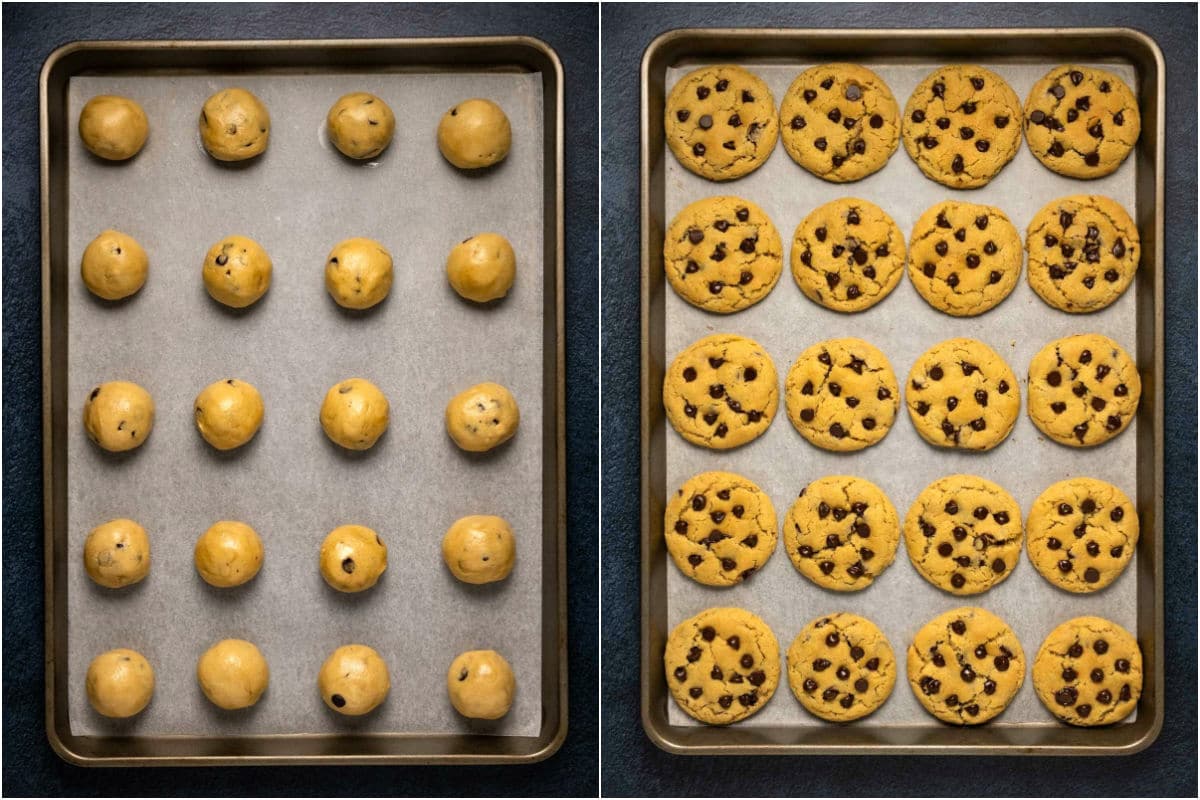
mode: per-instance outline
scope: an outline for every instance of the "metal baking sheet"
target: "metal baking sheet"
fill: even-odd
[[[1119,485],[1132,499],[1154,495],[1134,466],[1145,456],[1138,429],[1155,425],[1145,406],[1127,433],[1098,449],[1066,448],[1042,436],[1023,411],[1009,439],[989,453],[956,452],[930,446],[917,435],[902,404],[894,426],[883,442],[854,454],[831,453],[807,444],[791,425],[782,404],[774,422],[759,440],[728,452],[710,451],[687,443],[664,423],[650,446],[663,464],[663,484],[651,488],[659,516],[666,496],[690,476],[706,469],[731,470],[756,480],[772,498],[781,521],[802,487],[828,474],[856,474],[878,483],[903,517],[922,488],[939,477],[960,472],[982,475],[1006,487],[1026,514],[1034,499],[1051,483],[1072,476],[1093,476]],[[774,292],[752,308],[724,318],[696,309],[669,290],[660,293],[663,334],[659,370],[692,341],[713,332],[735,332],[758,340],[774,360],[782,382],[798,353],[821,339],[857,335],[883,350],[902,384],[918,355],[939,341],[960,335],[980,339],[1007,359],[1024,391],[1029,360],[1048,341],[1074,333],[1099,332],[1136,353],[1145,285],[1155,283],[1154,268],[1146,256],[1135,285],[1109,308],[1091,315],[1068,315],[1045,306],[1022,279],[1010,297],[992,311],[975,318],[954,318],[930,308],[906,278],[888,298],[866,312],[845,316],[805,299],[790,277],[790,259]],[[1144,540],[1134,561],[1114,585],[1093,595],[1074,595],[1055,589],[1023,558],[1007,580],[980,596],[956,597],[930,586],[913,568],[901,544],[895,562],[865,590],[849,594],[823,590],[797,573],[780,544],[768,565],[745,583],[725,589],[702,586],[667,565],[664,590],[650,616],[664,620],[663,636],[681,620],[714,605],[737,605],[759,613],[773,629],[783,652],[810,618],[835,611],[850,611],[870,618],[884,630],[900,660],[918,628],[935,615],[962,605],[981,605],[1010,622],[1031,661],[1047,633],[1062,621],[1085,613],[1106,616],[1147,638],[1139,619],[1140,560],[1153,559],[1153,529],[1142,515]],[[884,169],[855,184],[832,184],[809,174],[792,161],[780,145],[763,167],[741,180],[717,184],[688,172],[667,152],[660,139],[663,225],[690,201],[718,194],[735,194],[761,205],[788,243],[798,223],[815,207],[840,197],[858,197],[876,203],[892,216],[908,240],[916,218],[930,205],[951,198],[997,206],[1005,211],[1022,235],[1029,220],[1045,203],[1068,194],[1097,193],[1113,197],[1139,221],[1154,214],[1156,200],[1139,195],[1139,160],[1131,157],[1111,176],[1085,183],[1048,172],[1024,146],[1000,175],[980,190],[954,191],[925,178],[901,146]],[[770,86],[777,103],[800,70],[830,58],[799,55],[766,59],[752,46],[715,59],[692,49],[664,64],[664,91],[696,66],[727,61],[750,68]],[[1138,91],[1146,91],[1133,61],[1103,53],[1073,59],[1050,50],[1023,58],[975,54],[970,58],[1003,76],[1023,100],[1032,84],[1054,65],[1068,60],[1110,68]],[[891,697],[879,711],[845,729],[900,744],[899,730],[923,740],[952,736],[918,704],[901,673]],[[1040,705],[1028,675],[1025,686],[1000,718],[962,738],[993,738],[999,743],[1007,730],[1049,745],[1077,737]],[[785,731],[801,749],[834,726],[804,712],[791,693],[784,676],[775,697],[759,712],[735,726],[749,735]],[[887,82],[901,107],[919,82],[937,65],[958,61],[939,52],[918,58],[882,52],[866,43],[855,56],[837,55],[837,59],[866,63]],[[661,685],[661,648],[657,658],[666,727],[699,731],[706,728],[679,709]],[[1134,740],[1149,699],[1138,712],[1104,734]],[[648,508],[647,535],[661,538],[662,524]],[[660,105],[649,111],[649,125],[662,118]],[[656,658],[652,648],[642,655],[651,671]],[[653,558],[668,560],[660,543]],[[661,254],[647,269],[661,271]]]
[[[72,739],[135,737],[141,740],[318,736],[336,739],[403,735],[447,742],[513,739],[515,753],[540,739],[548,714],[544,688],[558,686],[557,661],[545,657],[560,639],[543,612],[558,567],[544,540],[560,533],[554,506],[556,399],[554,305],[546,302],[559,256],[546,234],[556,228],[557,205],[544,202],[558,175],[544,137],[557,134],[544,120],[557,107],[537,69],[362,69],[346,65],[290,72],[220,70],[75,74],[65,84],[65,121],[75,121],[86,99],[105,92],[136,97],[152,120],[150,140],[134,161],[116,166],[94,159],[75,135],[65,142],[66,216],[61,219],[65,304],[65,417],[58,429],[65,440],[65,586],[55,614],[66,627],[66,659],[56,676],[65,683],[66,731]],[[257,93],[272,114],[271,143],[265,155],[247,165],[225,166],[206,156],[194,120],[206,96],[232,84]],[[481,174],[463,174],[442,159],[436,148],[436,124],[450,103],[473,96],[489,97],[505,108],[515,133],[507,161]],[[497,513],[513,524],[518,564],[506,582],[480,587],[461,584],[441,564],[440,539],[453,520],[470,513]],[[158,406],[155,430],[142,449],[115,457],[91,445],[78,422],[90,387],[113,378],[132,380],[148,388]],[[487,455],[464,454],[444,434],[443,405],[456,392],[485,379],[510,387],[522,409],[521,429],[509,445]],[[219,712],[197,689],[195,661],[214,641],[233,637],[255,641],[272,667],[269,691],[250,712]],[[390,297],[371,311],[350,313],[330,301],[323,284],[323,261],[334,244],[353,235],[378,239],[393,254],[396,274]],[[258,304],[235,313],[211,301],[199,278],[199,264],[211,243],[233,232],[262,243],[275,263],[271,289]],[[444,259],[454,243],[486,229],[504,233],[518,255],[518,278],[508,298],[485,308],[460,300],[445,280]],[[368,643],[387,661],[392,687],[384,706],[359,719],[326,710],[314,683],[321,663],[338,645]],[[452,710],[444,679],[451,659],[467,649],[497,649],[511,662],[519,685],[511,712],[496,722],[467,721]],[[157,671],[155,697],[146,711],[129,721],[107,720],[90,709],[83,678],[92,656],[118,645],[142,651]],[[135,518],[150,532],[154,565],[147,580],[124,591],[103,590],[90,581],[78,556],[91,527],[120,515]],[[328,386],[355,375],[378,384],[391,403],[390,429],[370,452],[350,453],[328,442],[316,417]],[[246,379],[263,393],[265,423],[251,444],[231,453],[216,453],[196,434],[192,400],[207,383],[227,377]],[[133,234],[151,255],[150,278],[138,296],[116,305],[96,301],[82,284],[77,266],[86,243],[107,226]],[[328,530],[350,521],[375,528],[389,546],[389,568],[375,588],[355,596],[336,593],[320,578],[316,554]],[[233,590],[215,590],[200,580],[191,561],[195,539],[218,518],[246,520],[264,539],[265,565],[253,582]],[[324,137],[325,113],[339,95],[364,88],[383,97],[398,115],[397,132],[388,151],[366,163],[344,159]]]

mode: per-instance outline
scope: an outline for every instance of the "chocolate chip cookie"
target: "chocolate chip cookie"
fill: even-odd
[[[780,126],[783,143],[789,155],[806,170],[823,179],[838,183],[858,180],[881,169],[898,147],[900,125],[898,105],[886,83],[872,71],[860,65],[841,63],[816,65],[801,73],[792,83],[783,98],[780,109]]]
[[[1021,271],[1023,252],[1019,233],[1004,213],[996,207],[946,200],[927,209],[915,224],[909,244],[908,274],[916,290],[931,306],[950,315],[962,317],[979,315],[996,306],[1008,296],[1016,285]]]
[[[1027,546],[1030,560],[1043,577],[1058,587],[1077,593],[1094,592],[1112,583],[1126,567],[1134,554],[1139,535],[1139,519],[1135,508],[1126,495],[1116,486],[1093,478],[1076,477],[1053,484],[1035,500],[1026,524]]]
[[[733,65],[717,65],[698,69],[686,75],[675,84],[665,104],[665,130],[668,145],[681,164],[692,172],[714,181],[730,180],[744,176],[764,164],[774,148],[779,132],[773,97],[765,82],[751,72]]]
[[[1101,69],[1072,65],[1054,67],[1032,87],[1024,107],[1024,129],[1029,148],[1040,162],[1056,173],[1076,178],[1096,178],[1110,174],[1118,168],[1132,149],[1140,134],[1140,118],[1137,101],[1127,85],[1114,74]]]
[[[1036,426],[1049,437],[1063,444],[1078,447],[1098,445],[1118,435],[1134,418],[1140,397],[1141,384],[1135,361],[1114,341],[1098,334],[1080,334],[1053,341],[1035,355],[1029,366],[1028,414]]]
[[[896,665],[892,647],[880,629],[867,619],[850,613],[834,613],[811,620],[799,633],[787,652],[788,680],[794,694],[807,711],[821,718],[835,722],[847,722],[867,716],[883,705],[890,695],[896,679]]]
[[[757,712],[768,702],[777,687],[781,665],[777,640],[767,624],[755,614],[740,608],[719,607],[708,609],[678,625],[668,639],[664,659],[667,684],[677,703],[689,715],[706,724],[723,725],[739,721]]]
[[[902,135],[906,150],[927,177],[951,188],[975,188],[988,184],[1015,155],[1021,142],[1019,98],[999,75],[977,65],[953,65],[939,68],[924,79],[909,99],[904,112]]]
[[[846,338],[824,341],[810,347],[802,353],[790,369],[785,385],[787,413],[793,425],[811,443],[826,450],[841,451],[861,450],[883,439],[891,428],[899,403],[899,389],[890,364],[882,352],[862,339]]]
[[[1076,726],[1095,726],[1115,723],[1123,719],[1136,707],[1142,689],[1142,655],[1136,639],[1125,629],[1113,622],[1099,617],[1085,616],[1068,620],[1053,630],[1041,645],[1033,666],[1034,689],[1043,705],[1060,720]]]
[[[733,334],[714,334],[696,341],[677,356],[664,378],[663,397],[667,418],[680,435],[694,444],[714,449],[730,449],[751,441],[764,433],[771,423],[778,406],[778,377],[773,362],[760,344],[751,339]]]
[[[1018,414],[1020,402],[1016,377],[1005,361],[992,349],[976,339],[955,338],[934,345],[919,358],[909,373],[905,397],[910,416],[919,434],[929,443],[943,447],[987,451],[1000,444],[1012,430]]]
[[[1140,239],[1136,225],[1120,205],[1105,196],[1077,195],[1057,199],[1043,207],[1031,221],[1026,234],[1026,248],[1029,254],[1028,278],[1031,288],[1050,306],[1073,313],[1086,313],[1107,307],[1125,291],[1136,273],[1141,256]]]
[[[784,527],[785,548],[796,569],[819,586],[837,591],[857,591],[865,588],[893,562],[899,539],[899,527],[897,513],[888,498],[878,486],[862,478],[847,476],[827,476],[814,481],[804,488],[789,510]]]
[[[1023,650],[1011,628],[999,617],[981,608],[964,606],[936,617],[919,630],[907,652],[908,679],[915,696],[928,712],[943,722],[960,725],[974,725],[984,723],[1000,714],[1017,694],[1023,683],[1026,667]]]
[[[802,292],[812,300],[835,311],[852,312],[870,308],[889,294],[899,282],[904,266],[906,254],[903,235],[891,217],[876,205],[856,198],[842,198],[817,208],[804,219],[795,231],[791,254],[792,274]]]
[[[751,202],[732,196],[719,196],[699,200],[684,208],[674,219],[666,233],[664,247],[664,266],[668,280],[678,295],[694,306],[718,313],[731,313],[748,307],[764,299],[776,284],[782,269],[782,243],[777,230],[763,210]]]
[[[729,586],[741,582],[763,566],[774,552],[777,538],[776,514],[769,497],[757,484],[742,476],[728,472],[710,471],[693,476],[681,486],[670,500],[665,513],[664,536],[669,553],[679,569],[697,582],[712,586]]]

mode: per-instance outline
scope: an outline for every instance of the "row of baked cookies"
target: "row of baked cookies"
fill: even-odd
[[[975,316],[990,310],[1009,296],[1019,280],[1025,251],[1029,257],[1027,276],[1031,288],[1050,306],[1071,313],[1093,312],[1109,306],[1125,291],[1136,273],[1142,252],[1136,225],[1119,203],[1102,196],[1078,195],[1056,199],[1043,207],[1028,224],[1023,251],[1019,233],[1000,208],[951,200],[932,205],[917,220],[908,243],[892,218],[875,204],[856,198],[841,198],[814,209],[794,230],[790,255],[791,273],[802,292],[812,301],[838,312],[858,312],[875,306],[896,288],[905,269],[916,291],[934,308],[954,316]],[[762,301],[776,285],[782,271],[783,247],[778,231],[766,213],[754,203],[735,196],[715,196],[685,206],[668,227],[664,242],[664,270],[677,295],[698,308],[724,314],[740,311]]]
[[[665,103],[665,128],[668,145],[681,164],[694,173],[717,182],[739,178],[757,169],[769,158],[779,137],[791,158],[815,176],[835,183],[859,180],[883,168],[903,138],[906,151],[927,177],[951,188],[973,188],[985,185],[1014,157],[1020,146],[1022,128],[1032,153],[1046,168],[1076,178],[1097,178],[1115,171],[1133,148],[1141,131],[1136,97],[1119,77],[1102,69],[1071,65],[1055,67],[1033,85],[1022,109],[1018,96],[1000,75],[977,65],[952,65],[935,69],[915,88],[901,117],[897,103],[884,80],[863,65],[831,63],[808,68],[791,83],[776,113],[773,95],[762,78],[733,64],[704,67],[687,74],[674,85]]]

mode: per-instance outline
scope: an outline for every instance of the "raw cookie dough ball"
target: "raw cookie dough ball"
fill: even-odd
[[[450,436],[461,449],[474,452],[488,451],[510,439],[516,432],[519,422],[519,410],[515,398],[504,386],[491,382],[485,382],[471,387],[452,398],[446,408],[445,417],[447,430]]]
[[[475,98],[459,103],[444,114],[438,126],[438,144],[443,156],[455,166],[465,170],[490,166],[504,160],[511,146],[511,129],[509,121],[503,110],[491,100]]]
[[[377,533],[368,527],[357,525],[343,525],[329,532],[321,547],[319,560],[321,573],[328,585],[340,592],[351,593],[361,592],[374,586],[387,567],[387,548]]]
[[[378,304],[386,297],[391,287],[393,278],[393,263],[391,255],[379,242],[365,238],[352,238],[340,242],[329,254],[325,268],[325,284],[329,293],[340,306],[352,309],[366,309]]]
[[[395,127],[395,119],[392,111],[382,99],[375,95],[363,91],[343,95],[331,108],[327,117],[329,139],[342,154],[355,159],[367,159],[379,155],[391,142]]]
[[[261,568],[264,556],[263,546],[256,532],[247,524],[236,521],[219,521],[210,527],[197,541],[194,553],[195,566],[203,580],[214,587],[227,588],[243,584],[254,578]]]
[[[212,646],[200,658],[197,665],[197,679],[203,692],[209,701],[221,708],[230,710],[246,708],[256,704],[268,686],[269,670],[267,662],[257,647],[249,641],[238,639],[226,639]]]
[[[128,649],[114,649],[96,657],[89,666],[86,678],[86,688],[89,700],[94,709],[103,716],[114,718],[124,718],[134,716],[144,709],[152,697],[155,683],[154,671],[146,659],[138,652]]]
[[[454,708],[462,715],[471,718],[491,720],[497,719],[507,714],[512,704],[515,691],[515,680],[510,664],[498,653],[490,649],[463,652],[452,662],[447,675],[448,692]]]
[[[359,378],[351,378],[334,385],[327,393],[320,410],[320,421],[327,436],[338,445],[351,450],[366,450],[372,447],[388,427],[389,415],[389,404],[383,393],[372,382]]]
[[[237,234],[225,238],[212,246],[205,257],[202,273],[207,291],[214,299],[229,307],[244,308],[254,303],[264,295],[270,286],[272,270],[272,262],[264,249],[254,240]]]
[[[239,88],[230,88],[216,92],[206,100],[199,118],[199,128],[204,147],[212,157],[220,161],[242,161],[255,157],[265,151],[269,140],[270,117],[266,108],[258,98],[247,90]]]
[[[108,229],[95,238],[85,249],[81,263],[81,276],[89,291],[104,300],[118,300],[135,294],[145,284],[149,264],[146,252],[134,238],[121,232]]]
[[[84,564],[89,577],[98,584],[110,588],[118,588],[134,584],[146,577],[150,568],[150,543],[145,529],[133,520],[122,518],[109,521],[92,530],[84,543]]]
[[[504,297],[513,284],[516,266],[515,255],[510,243],[501,235],[494,233],[482,233],[464,240],[452,249],[446,263],[447,276],[452,287],[463,298],[481,303]]]
[[[142,107],[133,99],[112,95],[98,95],[89,100],[82,110],[79,119],[79,134],[86,148],[97,157],[115,161],[127,160],[139,152],[148,136],[148,119]]]
[[[111,381],[95,387],[89,395],[83,410],[83,423],[88,436],[92,441],[103,449],[112,452],[122,452],[136,448],[143,444],[150,434],[154,424],[155,406],[150,394],[142,387],[134,383],[123,381]]]
[[[318,677],[319,690],[326,705],[341,714],[355,716],[370,712],[385,700],[390,688],[390,682],[385,662],[375,650],[365,645],[353,644],[341,647],[334,651],[324,663]]]
[[[226,379],[209,385],[195,399],[195,420],[198,430],[206,441],[218,450],[229,450],[239,447],[252,439],[261,425],[264,411],[261,396],[255,387],[246,382],[234,379]]]
[[[461,581],[472,584],[484,584],[502,580],[508,576],[513,567],[515,559],[515,539],[510,525],[502,517],[483,515],[470,515],[457,520],[448,530],[442,542],[443,559],[454,576]]]

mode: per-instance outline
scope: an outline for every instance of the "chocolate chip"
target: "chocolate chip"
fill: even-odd
[[[713,123],[712,116],[707,114],[701,116],[698,121],[698,124],[701,129],[707,130],[711,128]]]
[[[828,561],[823,561],[818,565],[824,575],[830,575],[835,566],[834,562]]]
[[[1131,668],[1130,662],[1126,659],[1117,659],[1114,664],[1114,668],[1116,671],[1124,674],[1129,672]]]
[[[705,86],[699,86],[696,91],[698,98],[702,100],[707,98],[710,93],[710,89]]]
[[[693,146],[693,154],[698,157],[702,157],[706,151],[706,147],[702,143],[698,143]]]
[[[333,694],[330,698],[333,705],[337,708],[343,708],[346,704],[346,700],[342,695],[338,694]]]
[[[342,571],[348,574],[352,574],[355,571],[356,565],[352,558],[346,557],[341,563]]]
[[[1113,117],[1113,123],[1117,126],[1123,126],[1124,120],[1123,111],[1118,111]]]
[[[827,116],[830,121],[835,123],[839,122],[841,118],[841,114],[839,110],[835,107],[828,112]]]
[[[1061,142],[1055,141],[1048,150],[1048,154],[1055,157],[1061,157],[1065,152]]]
[[[911,118],[914,123],[919,123],[923,122],[927,118],[923,110],[918,109],[913,111]]]
[[[754,102],[755,98],[751,92],[747,90],[743,90],[741,95],[742,103],[749,103]]]
[[[962,173],[964,171],[965,167],[964,161],[961,155],[956,155],[952,162],[951,167],[952,171],[956,174]]]
[[[961,588],[965,585],[966,579],[960,574],[956,572],[952,576],[950,582],[954,588]]]
[[[806,101],[810,103],[816,98],[817,94],[815,90],[809,89],[803,91],[803,96]]]
[[[1053,95],[1057,99],[1061,100],[1065,95],[1065,89],[1060,85],[1056,84],[1049,89],[1049,93]]]
[[[1103,639],[1098,639],[1093,646],[1094,651],[1099,655],[1105,654],[1109,648],[1107,641]]]
[[[731,707],[733,700],[732,695],[723,695],[718,699],[718,703],[722,708],[727,709]]]
[[[944,98],[945,92],[945,85],[939,81],[932,84],[932,93],[934,97],[940,98]]]
[[[856,225],[860,224],[861,220],[860,216],[856,210],[852,209],[847,213],[846,222],[850,225]]]
[[[1079,658],[1083,653],[1083,649],[1081,645],[1077,643],[1073,643],[1068,649],[1068,655],[1073,658]]]
[[[847,680],[850,676],[849,669],[844,666],[840,666],[836,671],[836,675],[839,680]]]
[[[1041,124],[1045,121],[1046,117],[1045,113],[1039,110],[1034,110],[1030,115],[1030,121],[1035,124]]]
[[[831,662],[829,660],[822,658],[817,658],[812,665],[813,669],[818,672],[826,670],[831,666]]]
[[[696,686],[689,689],[689,695],[694,699],[698,699],[703,695],[703,690],[700,686]]]
[[[824,152],[827,148],[827,141],[824,137],[820,137],[814,141],[814,146],[819,150]]]
[[[960,135],[963,140],[969,140],[973,138],[975,134],[974,130],[972,128],[964,126],[965,127],[960,127]]]
[[[936,268],[934,264],[930,263],[925,263],[922,270],[926,277],[934,277],[936,272]]]
[[[1009,656],[1002,654],[997,656],[993,660],[993,664],[997,670],[1003,672],[1009,670],[1010,662]]]
[[[925,136],[921,141],[922,145],[927,149],[932,149],[936,147],[939,141],[934,137],[930,136]]]

